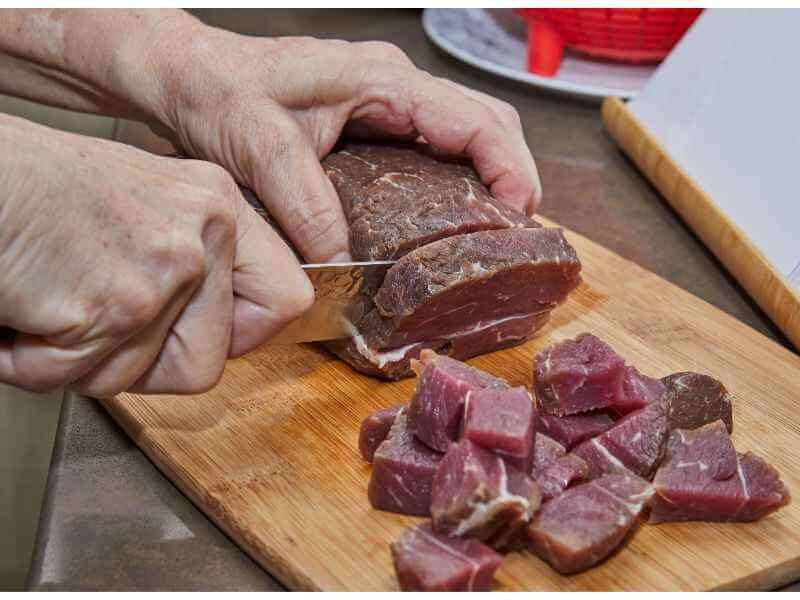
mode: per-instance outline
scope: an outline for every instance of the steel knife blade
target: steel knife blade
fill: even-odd
[[[312,282],[315,292],[315,302],[308,311],[285,327],[280,333],[266,343],[272,345],[280,345],[304,342],[321,341],[350,337],[357,331],[357,326],[368,307],[369,290],[376,290],[387,271],[396,261],[372,261],[363,262],[312,264],[305,264],[301,266]]]

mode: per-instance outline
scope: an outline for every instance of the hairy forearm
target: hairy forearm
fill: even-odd
[[[166,87],[159,76],[169,58],[168,42],[201,24],[182,10],[120,10],[112,9],[64,10],[8,9],[0,11],[0,92],[74,110],[153,121],[159,120],[158,110]]]

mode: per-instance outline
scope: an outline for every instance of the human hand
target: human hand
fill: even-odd
[[[314,291],[291,251],[246,203],[231,177],[220,167],[206,162],[159,157],[120,144],[60,132],[10,117],[0,116],[0,147],[15,148],[0,159],[0,327],[16,330],[14,337],[0,335],[0,381],[40,392],[63,386],[91,396],[106,397],[126,390],[144,393],[198,393],[216,384],[228,356],[238,356],[260,344],[309,307]]]
[[[213,29],[193,20],[176,19],[162,26],[157,37],[141,37],[125,51],[151,67],[145,76],[128,82],[126,88],[138,90],[150,99],[148,110],[184,152],[225,166],[243,186],[251,187],[307,260],[317,262],[345,258],[349,249],[347,225],[335,192],[318,161],[329,152],[342,132],[369,137],[422,138],[441,152],[469,155],[480,176],[498,199],[521,211],[533,213],[541,196],[538,176],[515,110],[508,104],[421,71],[395,46],[377,42],[354,43],[308,38],[253,38]]]

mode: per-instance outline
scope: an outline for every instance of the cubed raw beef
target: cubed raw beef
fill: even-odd
[[[502,456],[508,463],[529,474],[533,466],[534,452],[535,414],[531,396],[523,386],[509,389],[488,389],[469,392],[466,398],[462,436]]]
[[[622,380],[625,363],[623,359],[607,344],[595,336],[587,333],[579,334],[574,340],[569,340],[553,345],[536,355],[534,363],[534,385],[539,407],[546,413],[564,416],[613,406],[618,403],[622,393]]]
[[[506,382],[459,361],[424,350],[420,356],[420,362],[412,364],[418,374],[417,385],[409,405],[409,423],[417,438],[430,447],[443,452],[447,450],[450,444],[458,438],[462,423],[465,400],[470,393],[486,389],[505,389],[509,387]]]
[[[458,538],[446,536],[433,531],[429,523],[424,523],[405,530],[391,546],[391,552],[400,588],[404,591],[490,591],[494,574],[502,562],[502,556],[484,544],[474,539]]]
[[[374,453],[372,472],[368,490],[368,497],[373,507],[387,511],[413,515],[428,516],[430,512],[431,490],[432,482],[442,455],[432,450],[417,440],[409,429],[407,412],[404,408],[397,416],[386,438]]]
[[[650,516],[650,522],[685,521],[750,521],[758,519],[789,502],[789,494],[775,469],[753,454],[737,454],[723,422],[719,420],[694,430],[676,430],[670,434],[665,459],[654,480],[655,495]]]
[[[449,535],[474,537],[491,543],[496,539],[508,540],[513,532],[529,521],[539,506],[540,500],[538,487],[527,474],[508,464],[497,455],[468,440],[452,445],[441,462],[434,478],[431,497],[431,511],[433,526],[436,531]]]
[[[657,401],[622,418],[612,427],[602,434],[584,442],[571,451],[585,460],[589,467],[589,477],[594,478],[606,473],[629,471],[643,477],[650,477],[658,465],[662,457],[667,437],[667,422],[664,402]]]
[[[398,405],[389,408],[378,410],[367,417],[362,423],[359,436],[359,449],[362,456],[366,461],[371,462],[374,454],[380,444],[385,440],[394,421],[397,415],[404,406]]]
[[[707,375],[689,372],[671,374],[661,380],[667,387],[664,395],[668,405],[668,426],[670,430],[679,429],[695,429],[719,419],[724,422],[729,432],[733,432],[733,425],[732,404],[730,395],[722,383]]]
[[[541,432],[536,432],[535,461],[532,475],[540,489],[542,504],[559,495],[569,486],[585,479],[588,474],[588,467],[585,461],[573,453],[567,454],[564,446]]]
[[[666,390],[666,386],[660,379],[643,376],[634,366],[626,366],[624,372],[622,383],[622,394],[613,409],[621,416],[642,408],[655,401],[659,400]]]
[[[527,530],[531,550],[562,574],[577,573],[595,565],[610,555],[630,531],[652,494],[652,488],[648,482],[634,475],[608,475],[569,489],[543,505],[541,509]]]
[[[606,414],[600,413],[588,415],[573,415],[561,417],[539,412],[538,417],[539,429],[561,444],[568,450],[586,440],[601,434],[612,426],[615,422]]]

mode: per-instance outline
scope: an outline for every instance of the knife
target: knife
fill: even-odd
[[[315,301],[309,310],[286,326],[282,331],[266,343],[272,345],[282,345],[302,342],[323,341],[351,337],[357,333],[357,326],[369,306],[371,297],[383,280],[387,271],[396,261],[372,261],[364,262],[314,264],[301,265],[312,283],[315,291]]]

